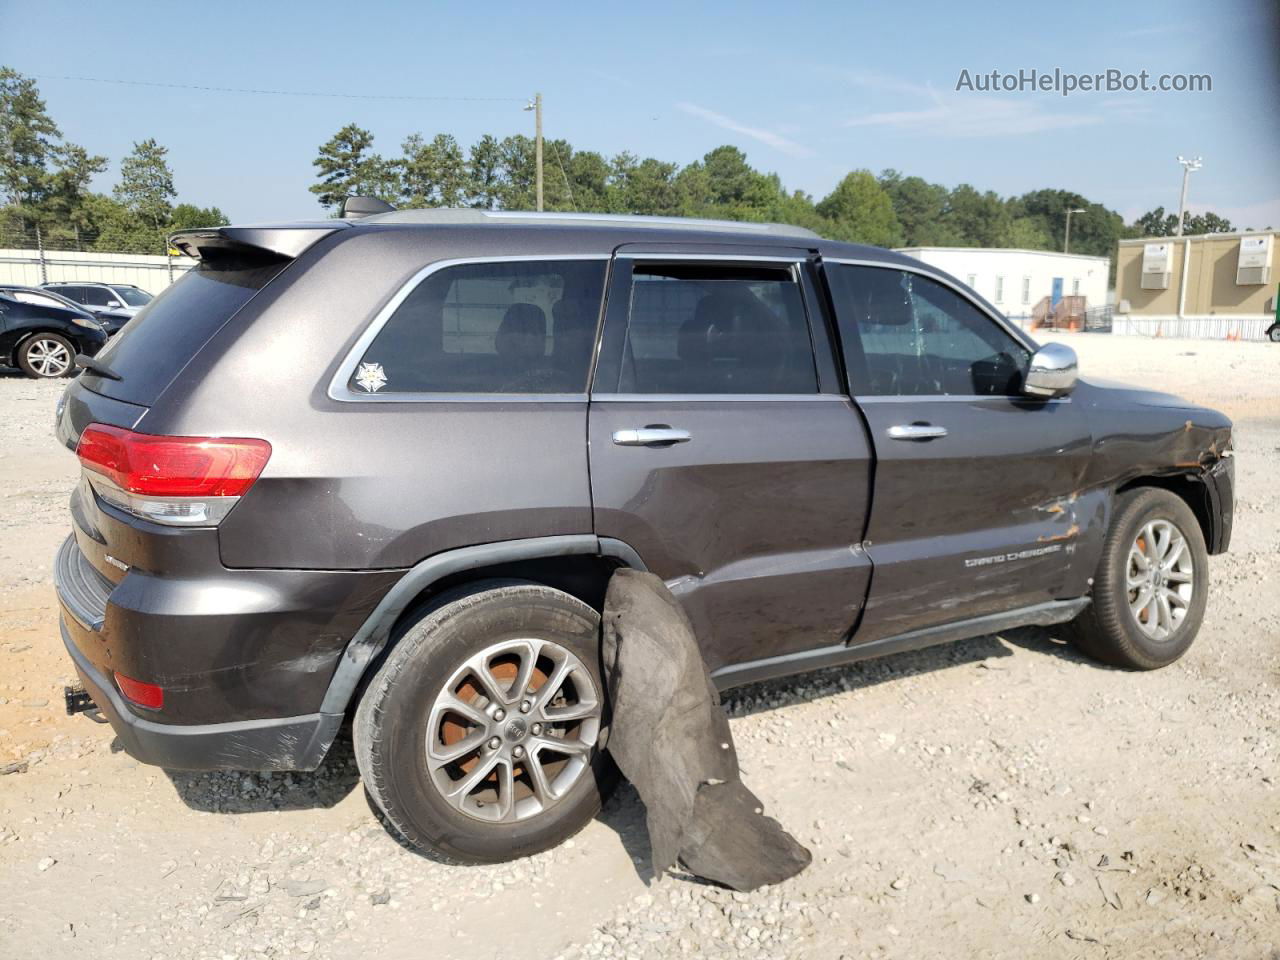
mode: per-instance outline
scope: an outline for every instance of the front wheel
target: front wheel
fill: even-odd
[[[1072,639],[1084,652],[1104,662],[1131,669],[1155,670],[1176,661],[1191,645],[1203,620],[1209,583],[1208,556],[1200,526],[1187,504],[1172,492],[1156,488],[1139,488],[1120,495],[1094,579],[1091,606],[1069,626]]]
[[[610,762],[602,751],[605,696],[599,661],[598,616],[591,607],[562,592],[539,585],[519,583],[483,588],[424,613],[400,638],[360,700],[354,723],[356,758],[367,790],[396,832],[410,845],[468,862],[498,862],[550,849],[578,831],[597,813],[613,776]]]
[[[1278,323],[1273,325],[1268,329],[1267,334],[1270,341],[1280,343],[1280,323]]]

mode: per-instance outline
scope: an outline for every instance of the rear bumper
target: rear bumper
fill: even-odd
[[[314,770],[321,762],[344,720],[343,710],[325,711],[320,702],[347,633],[331,632],[335,617],[321,605],[329,601],[350,602],[353,574],[298,574],[285,571],[230,571],[193,580],[173,580],[130,569],[117,584],[92,564],[72,535],[63,544],[54,562],[54,582],[61,610],[60,634],[85,688],[111,724],[126,751],[142,762],[174,769],[209,770]],[[114,671],[164,688],[164,708],[153,712],[126,701],[112,676]],[[347,615],[357,617],[382,594],[375,589]]]
[[[315,714],[285,718],[196,725],[157,724],[132,714],[110,680],[92,666],[76,646],[68,630],[64,614],[60,626],[63,642],[84,686],[110,724],[125,750],[140,762],[179,770],[313,770],[319,766],[341,725],[342,715]]]

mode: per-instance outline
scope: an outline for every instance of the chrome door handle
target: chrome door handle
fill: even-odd
[[[892,426],[887,429],[888,436],[893,439],[913,441],[934,439],[946,437],[948,433],[947,428],[925,423],[913,423]]]
[[[612,435],[613,443],[617,445],[644,446],[663,444],[671,444],[687,442],[692,439],[692,435],[686,430],[667,427],[645,427],[640,428],[617,430]]]

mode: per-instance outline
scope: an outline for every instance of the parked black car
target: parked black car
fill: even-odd
[[[110,335],[115,333],[154,298],[151,294],[132,284],[85,282],[53,282],[43,284],[42,288],[54,291],[79,304],[103,321]]]
[[[933,267],[890,251],[827,241],[804,229],[757,224],[444,210],[395,212],[356,220],[183,231],[172,242],[202,261],[130,324],[64,394],[57,437],[80,458],[84,479],[70,501],[74,529],[55,561],[64,642],[86,689],[135,758],[173,768],[315,769],[349,717],[365,787],[406,842],[474,861],[504,860],[549,847],[579,829],[600,807],[607,719],[597,631],[606,582],[620,565],[658,573],[689,615],[716,683],[724,687],[1027,625],[1062,624],[1083,650],[1108,663],[1144,670],[1171,664],[1192,644],[1206,609],[1209,555],[1228,548],[1234,499],[1230,420],[1164,393],[1080,380],[1070,347],[1037,344],[972,291]]]
[[[75,372],[74,359],[78,352],[92,357],[106,343],[108,335],[103,325],[89,312],[52,291],[17,285],[0,285],[0,361],[34,378],[57,378]]]

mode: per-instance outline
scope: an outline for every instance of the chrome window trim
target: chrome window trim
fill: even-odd
[[[732,402],[801,402],[808,401],[849,403],[850,399],[846,394],[824,393],[800,394],[789,393],[783,394],[750,394],[746,393],[730,394],[668,394],[604,393],[591,395],[590,402],[594,404],[627,402],[638,403]]]
[[[873,260],[832,257],[822,257],[820,262],[860,266],[873,267],[917,274],[940,283],[949,288],[976,309],[993,320],[1000,328],[1033,354],[1039,347],[1025,332],[1009,323],[1007,319],[972,298],[962,284],[946,275],[933,272],[923,266],[919,266]]]
[[[416,288],[432,274],[455,266],[526,262],[557,262],[610,261],[610,253],[588,254],[574,253],[558,255],[547,254],[453,258],[430,263],[412,275],[377,313],[341,361],[328,386],[327,395],[332,400],[347,403],[423,403],[509,402],[520,403],[543,402],[549,403],[586,402],[587,393],[523,394],[435,392],[413,392],[362,394],[350,389],[349,382],[364,354],[400,306]]]
[[[745,264],[758,263],[779,263],[795,265],[804,263],[810,258],[802,254],[791,256],[770,256],[754,255],[749,253],[733,254],[709,253],[710,254],[621,251],[616,254],[617,259],[641,260],[659,264],[672,261],[736,262]]]
[[[1039,405],[1047,403],[1069,403],[1071,398],[1067,396],[1048,398],[1043,398],[1022,394],[1013,395],[995,394],[970,395],[934,394],[913,395],[909,394],[897,394],[893,395],[856,395],[852,398],[860,405],[899,402],[962,402],[1017,401],[1032,403]]]
[[[334,396],[330,394],[332,399],[347,403],[439,403],[443,404],[476,403],[498,404],[505,403],[585,403],[589,400],[587,394],[550,393],[546,394],[511,393],[450,393],[411,392],[383,394],[360,394],[350,390],[347,395]]]

